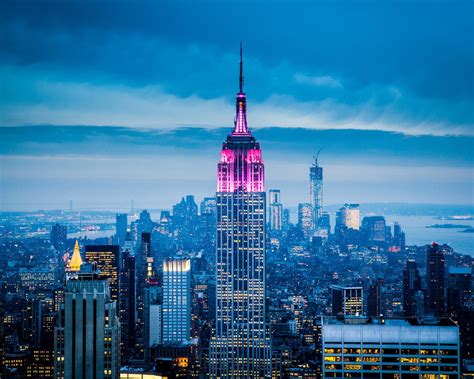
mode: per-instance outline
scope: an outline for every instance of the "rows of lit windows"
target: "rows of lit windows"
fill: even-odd
[[[452,356],[457,357],[457,349],[421,349],[387,348],[345,348],[327,347],[323,350],[325,354],[361,354],[368,355],[372,354],[393,355],[439,355]]]

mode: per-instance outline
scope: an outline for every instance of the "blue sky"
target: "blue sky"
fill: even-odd
[[[81,207],[127,207],[132,197],[139,207],[168,207],[189,191],[199,198],[215,191],[215,168],[222,139],[232,125],[238,74],[238,45],[244,43],[245,88],[249,101],[248,119],[264,150],[268,187],[281,187],[283,199],[290,206],[307,200],[307,174],[313,152],[324,146],[321,160],[326,169],[326,203],[390,201],[399,202],[469,203],[473,201],[474,102],[474,3],[470,1],[330,1],[310,2],[230,1],[88,2],[4,1],[0,4],[0,151],[2,158],[1,208],[22,209],[67,207],[69,198]]]

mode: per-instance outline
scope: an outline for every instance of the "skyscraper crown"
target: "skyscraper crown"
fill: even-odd
[[[73,254],[71,259],[69,263],[69,267],[70,271],[79,271],[83,262],[80,253],[79,245],[77,239],[76,241]]]
[[[238,191],[247,192],[264,192],[264,167],[259,144],[249,131],[246,118],[246,96],[243,92],[243,70],[242,45],[240,51],[240,66],[239,89],[236,101],[236,115],[234,121],[234,127],[224,143],[221,152],[221,157],[218,167],[218,192],[234,192]]]

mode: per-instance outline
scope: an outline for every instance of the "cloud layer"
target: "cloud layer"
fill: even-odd
[[[268,186],[281,188],[285,203],[292,205],[307,200],[307,173],[312,154],[324,146],[325,198],[326,203],[387,201],[473,203],[474,99],[474,30],[472,1],[407,2],[403,1],[361,2],[357,1],[301,2],[287,7],[284,2],[226,2],[162,1],[116,2],[50,1],[32,2],[7,0],[0,3],[0,100],[1,208],[65,207],[69,199],[90,207],[126,205],[132,197],[141,206],[168,207],[189,187],[198,197],[213,194],[219,147],[233,122],[238,73],[238,44],[244,42],[245,91],[248,95],[248,121],[264,149]]]
[[[219,148],[230,129],[214,129],[190,128],[166,130],[87,126],[0,127],[0,154],[2,166],[2,186],[1,209],[64,208],[72,198],[78,207],[127,207],[132,198],[138,207],[167,208],[190,190],[199,198],[210,195],[215,191],[216,167],[219,157]],[[312,154],[324,147],[320,160],[324,167],[326,204],[350,201],[363,203],[376,201],[450,203],[466,204],[472,202],[472,183],[474,176],[472,160],[474,137],[414,136],[377,131],[339,130],[324,131],[303,129],[269,128],[255,131],[255,135],[262,145],[266,170],[267,188],[280,188],[286,205],[295,205],[308,200],[308,172]]]
[[[343,128],[401,131],[408,134],[474,134],[474,58],[472,52],[474,29],[470,15],[474,9],[473,2],[437,3],[432,5],[391,2],[358,5],[347,2],[314,5],[303,3],[291,8],[278,4],[251,4],[243,2],[238,6],[210,3],[197,5],[192,2],[161,3],[147,2],[113,4],[70,1],[66,3],[21,3],[6,1],[0,14],[0,75],[4,94],[0,101],[1,125],[48,124],[70,124],[144,126],[165,127],[184,124],[223,127],[231,120],[232,98],[237,86],[237,38],[244,39],[246,90],[249,94],[251,123],[256,127],[280,126],[322,129]],[[245,18],[245,29],[239,22]],[[418,24],[422,14],[424,25]]]

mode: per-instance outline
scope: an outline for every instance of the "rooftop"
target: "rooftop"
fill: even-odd
[[[342,319],[337,317],[322,317],[322,325],[376,325],[399,326],[456,326],[456,324],[451,318],[436,318],[428,316],[423,318],[375,318],[362,316],[360,317],[355,316],[351,317],[346,317]]]

